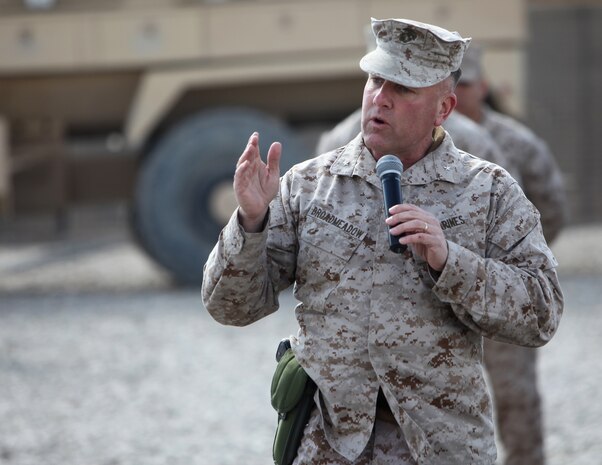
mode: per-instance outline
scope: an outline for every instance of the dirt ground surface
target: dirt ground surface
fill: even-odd
[[[274,367],[274,351],[278,340],[296,332],[293,310],[295,302],[290,292],[281,297],[281,311],[247,328],[230,328],[214,323],[202,306],[198,289],[179,289],[134,243],[128,229],[125,208],[115,207],[104,209],[83,209],[70,212],[68,230],[58,233],[52,218],[40,217],[0,224],[0,465],[130,465],[175,464],[198,465],[271,464],[271,446],[276,418],[269,402],[269,386]],[[597,465],[601,463],[602,399],[602,224],[568,227],[552,247],[560,263],[559,270],[566,300],[565,315],[555,338],[539,351],[540,388],[544,401],[548,465]]]

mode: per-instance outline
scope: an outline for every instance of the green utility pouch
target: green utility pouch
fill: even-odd
[[[279,357],[277,366],[271,384],[271,404],[278,414],[278,422],[273,445],[273,457],[275,465],[290,465],[296,456],[303,434],[304,429],[309,419],[314,404],[313,397],[316,388],[315,384],[299,364],[288,344],[288,349]],[[280,354],[282,349],[278,348]]]

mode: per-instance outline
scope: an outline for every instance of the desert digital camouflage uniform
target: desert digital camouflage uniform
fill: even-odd
[[[503,154],[488,132],[469,118],[457,112],[452,112],[442,126],[451,136],[456,147],[471,154],[504,167],[515,179],[520,180],[517,168]],[[332,129],[321,134],[316,149],[316,154],[321,154],[347,144],[361,131],[361,108],[352,113],[340,122]]]
[[[537,350],[485,340],[485,363],[492,388],[497,419],[497,432],[506,452],[505,465],[541,465],[545,464],[543,418],[541,401],[537,384]],[[505,155],[519,171],[522,188],[529,199],[539,209],[544,235],[548,243],[555,239],[566,221],[567,201],[561,174],[545,143],[526,127],[512,118],[484,107],[481,125],[488,130]]]
[[[523,182],[518,168],[525,174],[525,183],[522,187],[533,193],[531,199],[540,210],[545,235],[548,241],[554,238],[563,222],[566,206],[564,191],[561,178],[553,160],[546,147],[521,125],[506,117],[488,110],[489,129],[504,141],[504,146],[515,162],[511,163],[504,157],[486,129],[457,112],[453,112],[443,125],[453,138],[454,143],[458,148],[495,163],[509,170],[516,180]],[[484,360],[491,386],[496,416],[497,432],[506,452],[505,465],[544,465],[543,419],[541,401],[537,387],[536,350],[489,340],[484,340]],[[317,148],[317,154],[342,146],[361,131],[361,109],[354,112],[330,130],[321,135]],[[524,160],[533,160],[532,165]],[[516,160],[521,153],[520,163]]]
[[[496,458],[491,406],[482,369],[482,335],[531,347],[545,344],[555,332],[562,312],[563,299],[555,271],[556,261],[543,238],[538,214],[511,176],[502,168],[457,150],[447,134],[439,146],[404,172],[401,179],[404,200],[436,215],[448,240],[448,262],[435,282],[425,262],[408,249],[401,255],[389,252],[387,227],[384,221],[382,186],[375,172],[376,162],[358,136],[345,147],[296,165],[282,177],[278,196],[271,202],[268,224],[262,233],[246,233],[239,225],[236,212],[226,225],[204,269],[202,292],[205,307],[219,323],[245,326],[277,310],[279,292],[294,283],[294,295],[300,302],[295,311],[300,329],[292,347],[300,363],[317,384],[315,419],[330,447],[353,464],[372,439],[377,396],[381,389],[401,430],[413,459],[420,465],[493,464]],[[311,463],[304,450],[303,441],[296,463]]]
[[[358,457],[352,462],[342,458],[337,452],[327,446],[328,442],[323,429],[320,425],[321,419],[319,409],[314,409],[303,434],[310,439],[301,442],[296,459],[293,461],[293,465],[337,464],[346,465],[416,465],[402,432],[398,425],[376,419],[373,432],[366,447]]]
[[[519,172],[522,187],[527,197],[536,207],[540,213],[544,236],[549,244],[558,236],[567,219],[567,199],[562,176],[553,156],[550,152],[546,143],[528,128],[513,118],[484,107],[483,112],[482,126],[489,132],[508,160]]]

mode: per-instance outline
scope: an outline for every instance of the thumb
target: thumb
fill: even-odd
[[[271,174],[279,175],[280,168],[279,167],[281,157],[282,147],[280,142],[275,142],[270,146],[267,157],[267,162],[268,172]]]

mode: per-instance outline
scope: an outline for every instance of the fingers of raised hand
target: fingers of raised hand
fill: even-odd
[[[258,142],[259,136],[257,132],[254,132],[249,138],[244,150],[242,154],[239,158],[237,162],[237,167],[241,165],[244,161],[250,161],[254,159],[259,158],[259,149]]]
[[[282,147],[280,141],[272,143],[268,152],[267,159],[268,170],[272,173],[279,173],[279,164],[282,151]]]

